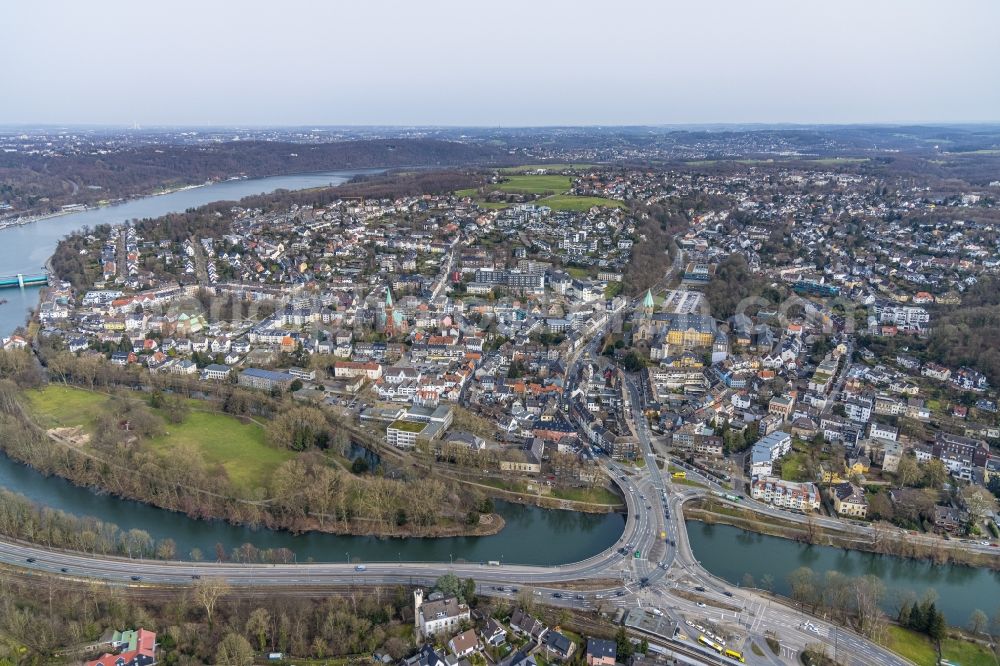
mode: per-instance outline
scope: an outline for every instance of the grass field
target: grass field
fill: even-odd
[[[62,385],[52,384],[43,389],[26,391],[25,394],[29,401],[31,410],[40,426],[47,428],[84,426],[85,428],[91,426],[99,414],[102,406],[107,402],[108,398],[101,394]]]
[[[577,266],[570,266],[565,268],[565,270],[568,274],[577,279],[588,279],[592,277],[592,272],[586,268]]]
[[[562,194],[545,197],[537,201],[538,204],[547,206],[555,210],[582,212],[588,210],[593,206],[603,207],[626,208],[624,202],[616,200],[599,197],[570,195]]]
[[[188,401],[192,409],[181,424],[164,423],[165,434],[146,442],[152,450],[163,455],[168,455],[179,449],[190,448],[199,452],[208,466],[221,465],[236,486],[246,489],[262,486],[276,467],[295,456],[292,452],[271,447],[266,443],[263,428],[255,423],[245,424],[230,415],[196,410],[206,404],[199,401]],[[40,426],[48,428],[83,426],[85,430],[92,430],[95,421],[110,398],[104,394],[53,384],[39,390],[26,391],[32,413]],[[159,415],[159,410],[153,409],[153,413]]]
[[[802,481],[806,479],[805,468],[805,454],[800,452],[794,452],[785,456],[781,461],[781,476],[782,480],[791,481]]]
[[[925,636],[899,626],[890,626],[888,632],[887,648],[921,666],[934,666],[938,663],[933,643]],[[942,657],[952,663],[964,666],[995,666],[996,661],[988,649],[971,642],[947,638],[942,642]]]
[[[540,194],[548,192],[561,193],[569,189],[571,185],[571,180],[570,176],[552,175],[516,175],[509,177],[508,181],[500,184],[497,189],[508,192],[519,192],[531,194]]]
[[[574,501],[596,504],[618,505],[623,502],[622,498],[611,491],[603,487],[589,488],[553,488],[551,494],[552,497],[560,499]]]
[[[453,192],[454,196],[461,198],[468,197],[475,197],[478,192],[478,188],[468,188],[457,190]]]
[[[222,465],[233,484],[247,490],[266,485],[267,480],[277,467],[295,456],[293,452],[269,446],[265,440],[263,428],[253,422],[245,424],[233,417],[223,414],[195,411],[191,411],[181,424],[166,424],[166,433],[151,440],[148,445],[154,450],[164,455],[169,455],[176,450],[190,447],[200,452],[207,465]]]

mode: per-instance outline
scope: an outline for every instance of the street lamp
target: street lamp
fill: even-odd
[[[350,553],[348,552],[346,552],[346,561],[349,565],[350,563]]]

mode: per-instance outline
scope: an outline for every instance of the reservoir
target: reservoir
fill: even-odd
[[[341,184],[356,175],[381,171],[367,170],[324,172],[277,176],[258,179],[225,181],[205,186],[181,190],[162,195],[139,198],[121,204],[53,217],[28,224],[0,229],[0,277],[21,273],[36,274],[43,272],[45,263],[53,253],[60,239],[77,230],[87,227],[93,228],[102,224],[118,224],[134,219],[152,218],[183,211],[217,201],[238,200],[247,196],[272,192],[279,189],[298,190]],[[8,302],[0,306],[0,337],[9,335],[15,328],[24,324],[28,310],[38,305],[39,287],[0,289],[0,299]]]
[[[703,567],[713,574],[734,584],[744,585],[746,573],[752,576],[756,586],[761,588],[765,576],[770,575],[773,580],[772,591],[790,597],[789,574],[800,567],[808,567],[821,577],[828,571],[835,570],[849,577],[873,574],[885,584],[886,592],[883,608],[890,617],[895,615],[899,600],[908,592],[914,593],[919,600],[929,588],[938,594],[937,605],[952,625],[965,626],[973,610],[978,608],[991,616],[1000,608],[1000,572],[959,565],[936,565],[928,561],[916,560],[823,546],[813,546],[782,538],[762,535],[726,525],[708,525],[699,521],[687,521],[687,527],[692,551]]]

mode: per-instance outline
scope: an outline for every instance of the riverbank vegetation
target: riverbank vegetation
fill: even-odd
[[[928,560],[938,564],[958,564],[996,570],[1000,570],[1000,559],[995,554],[964,548],[962,544],[942,540],[938,543],[928,543],[912,539],[910,535],[884,523],[876,522],[872,524],[873,535],[856,535],[849,532],[836,531],[823,528],[807,516],[806,522],[798,523],[757,513],[751,509],[729,505],[710,499],[689,502],[684,509],[685,517],[711,524],[726,524],[753,532],[795,540],[815,545],[823,545],[911,559]]]
[[[351,470],[344,457],[352,439],[351,431],[325,410],[225,384],[216,385],[210,401],[191,399],[194,387],[188,393],[175,378],[144,377],[154,385],[143,384],[139,377],[63,353],[49,358],[59,377],[92,386],[88,389],[57,385],[19,387],[11,381],[0,381],[0,448],[11,458],[72,482],[199,518],[219,518],[239,524],[297,531],[414,536],[445,536],[494,533],[503,527],[501,517],[480,515],[480,491],[431,473],[403,470],[390,479],[377,470]],[[119,384],[147,390],[120,392]]]
[[[815,614],[853,628],[863,635],[882,644],[917,664],[934,666],[940,658],[956,664],[977,665],[995,664],[994,654],[986,645],[956,630],[950,630],[943,614],[936,606],[933,589],[920,601],[904,596],[897,599],[895,616],[890,618],[883,611],[886,599],[886,588],[878,577],[870,575],[851,577],[836,571],[828,571],[821,576],[806,566],[789,573],[788,580],[791,599]],[[994,642],[994,636],[986,632],[991,626],[983,610],[974,610],[970,621],[972,634]],[[1000,634],[1000,608],[990,631]]]
[[[79,584],[47,577],[27,579],[4,573],[0,598],[0,664],[78,663],[95,655],[82,647],[96,642],[106,630],[142,627],[157,632],[158,662],[172,666],[263,663],[268,652],[275,651],[309,662],[371,664],[374,651],[382,650],[395,661],[413,650],[412,597],[407,587],[373,587],[333,590],[314,596],[273,594],[248,598],[219,581],[205,579],[184,590],[133,590],[97,583]]]

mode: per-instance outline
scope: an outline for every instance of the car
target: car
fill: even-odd
[[[732,593],[728,591],[724,591],[723,594],[728,597],[732,597],[734,596],[733,593]]]
[[[516,593],[520,590],[519,589],[515,587],[512,587],[508,590],[512,593]]]
[[[702,586],[696,586],[694,589],[699,592],[704,592],[707,590]]]
[[[32,557],[29,557],[25,560],[29,563],[34,563],[37,561],[36,558]]]
[[[357,565],[355,568],[356,571],[362,572],[366,570],[366,565]]]
[[[702,602],[697,602],[696,606],[697,605],[700,608],[705,608],[706,606],[706,604]]]
[[[624,590],[620,590],[616,592],[616,596],[619,597],[625,596],[625,594],[626,594]]]
[[[130,577],[132,581],[139,581],[141,580],[141,576],[137,575],[133,575]]]
[[[59,570],[63,573],[68,573],[68,568],[64,567],[63,567]]]
[[[553,592],[552,595],[553,598],[560,598],[560,600],[563,596],[562,593],[558,592]]]
[[[194,580],[199,580],[201,579],[201,575],[197,574],[194,574],[190,577]]]
[[[604,599],[604,595],[602,594],[596,594],[595,597],[597,599]]]

